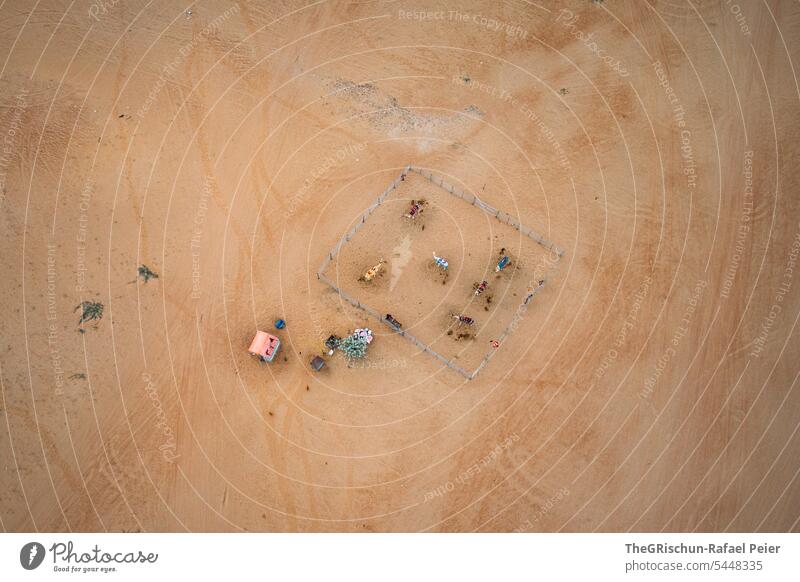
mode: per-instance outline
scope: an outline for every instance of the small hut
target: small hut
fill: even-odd
[[[257,357],[261,362],[272,362],[280,347],[280,339],[275,336],[263,331],[257,331],[255,336],[249,348],[249,353]]]
[[[315,356],[310,362],[310,366],[314,371],[319,372],[325,365],[325,360],[319,356]]]

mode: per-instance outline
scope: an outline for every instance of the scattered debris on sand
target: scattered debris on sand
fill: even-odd
[[[349,113],[367,120],[375,129],[394,134],[412,132],[423,132],[432,134],[470,122],[468,118],[461,114],[449,115],[420,112],[414,108],[402,107],[395,96],[387,95],[378,89],[374,83],[359,83],[340,78],[337,78],[329,82],[337,99],[349,101]],[[478,107],[471,105],[463,110],[469,116],[482,118],[484,114]]]
[[[357,83],[340,78],[337,78],[331,83],[336,93],[350,98],[364,100],[374,98],[378,95],[378,91],[374,84],[370,83]]]
[[[469,105],[464,109],[465,113],[474,117],[482,118],[484,116],[484,112],[480,108],[475,105]]]
[[[362,359],[366,357],[368,345],[372,342],[373,337],[372,332],[369,328],[355,329],[354,332],[338,342],[337,348],[342,351],[345,356],[348,360]]]
[[[325,346],[328,351],[328,355],[333,355],[334,351],[338,346],[341,339],[338,335],[332,334],[327,339],[325,342]]]

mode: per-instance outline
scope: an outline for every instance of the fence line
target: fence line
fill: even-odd
[[[325,258],[317,271],[317,278],[337,255],[341,249],[358,231],[366,222],[370,215],[384,202],[386,198],[397,186],[403,180],[405,176],[410,170],[412,166],[406,166],[399,176],[393,180],[390,184],[373,202],[363,213],[360,221],[337,242]]]
[[[511,321],[500,334],[496,340],[501,344],[509,334],[513,332],[522,316],[519,312],[522,309],[527,312],[527,305],[539,292],[543,288],[544,284],[541,284],[532,291],[520,305]],[[472,373],[472,378],[474,378],[480,371],[493,357],[497,350],[494,347],[484,358],[478,366]]]
[[[494,356],[497,350],[492,348],[473,372],[468,372],[405,330],[395,328],[376,310],[352,297],[337,286],[331,279],[324,275],[324,271],[341,250],[344,245],[351,240],[373,212],[379,207],[404,178],[408,172],[414,172],[426,178],[433,183],[437,183],[434,175],[408,165],[373,202],[363,213],[359,222],[339,240],[325,257],[317,272],[317,278],[329,286],[350,304],[375,318],[400,335],[413,343],[425,352],[431,354],[449,367],[469,380],[474,379],[481,370]],[[438,185],[453,195],[481,209],[488,214],[494,216],[497,220],[513,227],[521,233],[562,257],[564,251],[554,243],[546,239],[531,229],[522,225],[510,215],[492,207],[474,195],[466,193],[439,178]],[[501,343],[513,331],[521,317],[519,313],[527,304],[544,286],[539,284],[517,309],[514,317],[496,340]]]
[[[438,185],[451,194],[466,201],[472,205],[481,209],[501,222],[513,227],[522,234],[530,238],[539,244],[556,253],[559,257],[563,256],[564,251],[559,246],[540,235],[532,229],[524,226],[510,215],[499,210],[489,205],[481,200],[475,195],[466,193],[446,182],[441,178],[436,178],[433,174],[411,166],[409,166],[409,171],[414,172],[424,177],[433,183]]]
[[[404,330],[396,328],[389,323],[384,316],[371,307],[362,303],[358,300],[354,298],[335,285],[335,283],[324,274],[318,272],[318,278],[323,282],[329,286],[350,304],[359,309],[364,311],[383,323],[392,330],[416,345],[424,352],[431,354],[441,361],[450,368],[457,372],[469,380],[473,379],[475,372],[471,373],[455,364],[453,361],[438,353],[429,346],[410,333]]]

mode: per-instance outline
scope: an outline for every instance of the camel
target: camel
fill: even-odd
[[[457,321],[459,325],[466,326],[470,327],[474,325],[475,321],[473,318],[463,315],[452,315],[453,319]]]
[[[488,286],[488,281],[484,280],[479,284],[475,284],[474,286],[475,292],[475,296],[479,296],[480,295],[486,290]]]
[[[421,199],[419,200],[412,200],[410,208],[408,212],[403,217],[410,219],[414,219],[421,215],[427,203],[425,199]]]
[[[373,281],[376,277],[382,273],[383,265],[387,262],[381,258],[379,262],[375,265],[366,271],[359,279],[361,281],[369,282]]]

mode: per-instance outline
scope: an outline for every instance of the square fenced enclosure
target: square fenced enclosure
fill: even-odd
[[[318,279],[331,287],[346,301],[369,314],[385,326],[384,330],[397,333],[466,378],[473,379],[513,334],[521,319],[536,303],[536,296],[546,288],[547,273],[557,265],[563,250],[510,215],[487,204],[474,194],[463,191],[425,169],[407,166],[354,222],[350,229],[326,256],[317,273]],[[503,257],[508,257],[506,266],[498,271],[497,267]],[[435,257],[447,260],[447,268],[436,262]],[[484,289],[477,293],[477,287],[484,283]]]

